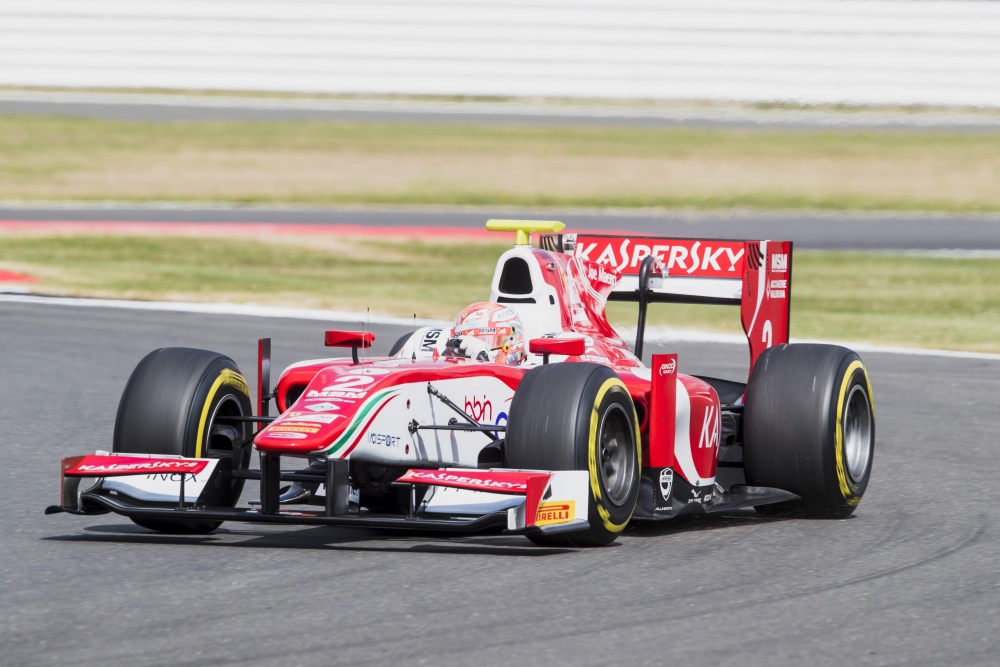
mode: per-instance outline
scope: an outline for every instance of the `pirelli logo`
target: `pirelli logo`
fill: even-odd
[[[541,503],[538,508],[535,521],[536,526],[550,525],[567,523],[573,520],[575,513],[575,501],[569,500],[567,501],[562,501]]]

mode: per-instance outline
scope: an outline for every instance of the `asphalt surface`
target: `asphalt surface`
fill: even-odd
[[[854,518],[837,521],[770,520],[749,511],[631,529],[612,546],[587,551],[534,548],[524,537],[497,535],[461,538],[332,529],[227,525],[209,537],[167,537],[144,531],[118,516],[42,516],[44,506],[58,502],[59,458],[110,447],[116,405],[129,373],[145,353],[159,346],[195,346],[233,355],[254,387],[256,337],[273,336],[275,370],[302,358],[326,356],[320,322],[0,303],[0,411],[4,436],[0,560],[0,663],[7,665],[274,665],[387,664],[478,665],[738,664],[743,665],[994,665],[1000,648],[1000,513],[992,497],[998,463],[995,411],[989,408],[1000,374],[1000,361],[866,354],[876,399],[877,440],[872,482]],[[745,374],[746,352],[741,346],[678,344],[682,370],[738,379]],[[376,350],[385,350],[403,329],[376,327]]]
[[[646,127],[757,128],[786,131],[845,130],[873,130],[995,132],[1000,128],[1000,115],[990,112],[952,108],[932,109],[857,108],[846,112],[826,107],[763,108],[751,105],[698,103],[678,103],[669,105],[621,104],[566,100],[541,102],[534,100],[455,100],[428,98],[354,98],[262,97],[227,95],[164,94],[133,92],[51,91],[0,90],[0,114],[77,117],[149,122],[220,121],[299,121],[303,120],[400,123],[567,125]]]
[[[332,208],[314,209],[304,208],[148,206],[142,207],[99,206],[71,203],[64,206],[0,205],[0,220],[50,221],[209,222],[219,223],[334,224],[377,226],[418,226],[482,228],[488,218],[555,219],[567,223],[567,231],[623,230],[653,235],[719,238],[792,240],[798,248],[831,249],[1000,251],[1000,215],[780,213],[753,213],[747,212],[695,214],[640,211],[547,210],[535,211],[519,209],[461,208]]]

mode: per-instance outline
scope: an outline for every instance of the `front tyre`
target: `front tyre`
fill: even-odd
[[[590,476],[589,529],[585,531],[552,535],[536,534],[528,537],[536,543],[549,546],[595,546],[611,543],[630,521],[638,497],[641,459],[638,420],[630,394],[620,378],[609,368],[595,364],[571,362],[544,365],[531,370],[525,375],[512,400],[506,434],[505,452],[507,467],[544,470],[588,470]]]
[[[778,346],[765,351],[757,361],[747,387],[744,424],[744,464],[747,484],[781,488],[799,495],[800,500],[773,506],[761,506],[758,510],[767,513],[791,513],[815,517],[841,518],[852,514],[864,495],[870,478],[875,442],[875,422],[871,384],[865,367],[857,354],[846,348],[830,345],[795,344]]]
[[[253,415],[249,387],[237,366],[229,357],[209,351],[185,348],[163,348],[152,352],[142,359],[129,379],[121,398],[114,431],[113,452],[182,456],[188,458],[218,458],[221,474],[216,474],[201,496],[205,505],[217,507],[234,507],[243,488],[243,481],[226,474],[229,470],[247,469],[251,452],[249,447],[241,446],[251,435],[250,424],[226,421],[225,417]],[[222,522],[166,519],[132,519],[136,524],[155,531],[176,534],[208,533],[217,528]]]

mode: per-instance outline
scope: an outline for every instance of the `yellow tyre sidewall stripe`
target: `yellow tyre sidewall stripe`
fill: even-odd
[[[605,381],[597,393],[592,411],[588,444],[588,466],[592,493],[598,513],[605,528],[612,533],[619,533],[624,529],[632,515],[622,523],[617,524],[612,521],[609,513],[602,503],[602,495],[600,485],[599,472],[597,468],[597,433],[600,423],[599,408],[606,394],[614,387],[619,387],[628,395],[627,389],[622,381],[616,377]],[[633,420],[635,425],[634,438],[636,442],[637,454],[636,465],[641,467],[641,443],[639,435],[639,425],[638,418],[633,407],[632,412]]]
[[[856,370],[860,369],[864,376],[867,387],[869,407],[874,424],[874,401],[869,376],[861,360],[854,360],[848,367],[844,375],[838,397],[835,430],[835,442],[836,472],[840,491],[842,496],[849,505],[853,506],[859,504],[860,498],[854,495],[848,482],[843,457],[843,427],[842,420],[844,403],[851,380]]]
[[[202,458],[205,427],[211,406],[218,391],[223,385],[231,387],[241,392],[249,398],[250,394],[248,384],[241,374],[230,369],[223,369],[218,376],[209,391],[204,404],[199,423],[196,442],[195,458]]]

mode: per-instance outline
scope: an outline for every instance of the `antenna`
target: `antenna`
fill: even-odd
[[[416,348],[415,335],[417,330],[416,321],[416,313],[413,313],[413,334],[411,334],[411,341],[413,341],[413,349],[411,357],[411,361],[414,362],[416,361]]]

